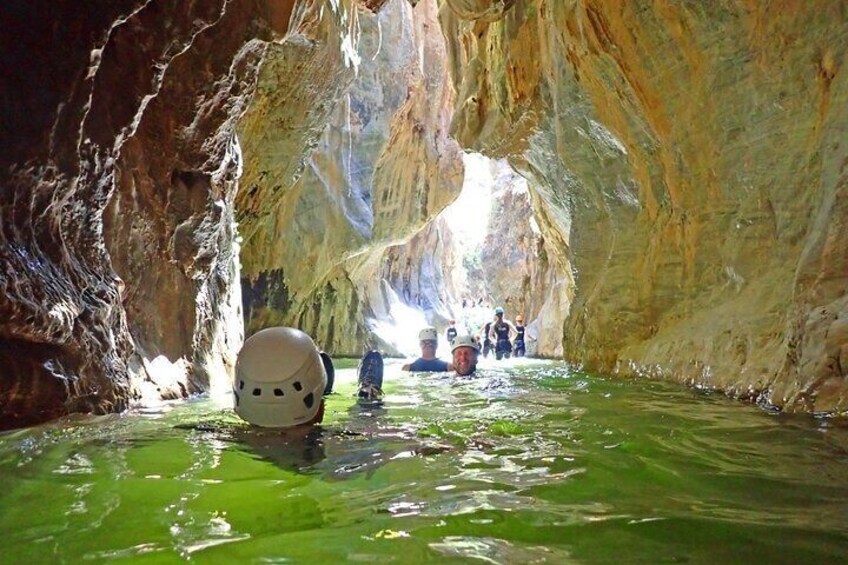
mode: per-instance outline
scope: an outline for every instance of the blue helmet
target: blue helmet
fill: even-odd
[[[499,307],[496,307],[494,312],[496,316],[497,315],[502,315],[504,312],[503,308]]]

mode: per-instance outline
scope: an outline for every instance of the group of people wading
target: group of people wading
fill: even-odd
[[[483,356],[486,357],[493,352],[497,361],[503,358],[518,357],[526,356],[526,339],[534,339],[527,334],[522,314],[517,315],[514,323],[505,319],[503,308],[497,307],[494,311],[494,318],[481,327],[479,331],[472,336]],[[455,324],[455,320],[451,319],[446,332],[446,338],[449,344],[453,345],[454,341],[458,334]]]
[[[318,350],[310,337],[301,331],[293,328],[275,327],[259,331],[247,340],[239,353],[233,387],[235,412],[249,423],[264,427],[288,428],[319,423],[323,416],[324,396],[332,392],[334,373],[331,357]],[[504,310],[499,307],[494,310],[494,319],[483,326],[477,334],[459,334],[453,319],[445,333],[453,357],[449,363],[437,358],[438,332],[432,326],[419,331],[420,358],[402,366],[403,371],[434,372],[454,372],[457,377],[474,376],[480,352],[484,357],[493,351],[497,359],[525,356],[525,331],[522,315],[516,316],[516,324],[504,319]],[[360,402],[378,402],[382,399],[383,359],[379,351],[370,350],[361,358],[358,369],[358,397]]]

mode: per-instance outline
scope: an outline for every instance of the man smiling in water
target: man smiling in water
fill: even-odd
[[[457,376],[468,376],[473,375],[476,369],[479,348],[471,335],[462,335],[456,337],[452,346],[453,362],[452,364],[455,370]]]

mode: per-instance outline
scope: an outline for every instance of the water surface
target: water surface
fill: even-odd
[[[0,526],[2,563],[77,563],[110,561],[224,563],[440,562],[445,563],[804,563],[848,562],[848,430],[833,419],[773,414],[723,398],[659,382],[610,379],[578,373],[554,362],[515,361],[488,367],[479,379],[456,379],[443,375],[412,376],[389,364],[384,405],[364,407],[355,405],[353,369],[338,370],[336,392],[329,399],[323,426],[296,436],[254,429],[239,421],[222,400],[202,399],[118,416],[75,418],[45,426],[0,435]]]

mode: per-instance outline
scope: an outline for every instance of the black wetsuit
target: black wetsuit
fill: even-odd
[[[513,348],[513,355],[516,357],[522,357],[526,354],[525,343],[525,326],[516,324],[515,326],[517,334],[514,341]]]
[[[496,337],[495,351],[496,357],[499,361],[503,357],[509,358],[511,354],[512,346],[509,339],[510,327],[506,322],[502,321],[495,323],[493,330]]]
[[[484,336],[483,341],[483,349],[482,353],[484,357],[487,357],[492,348],[492,343],[489,338],[489,333],[491,328],[492,322],[488,322],[484,327],[484,331],[483,332]]]
[[[455,339],[458,333],[456,328],[452,326],[446,330],[446,337],[449,344],[453,345]]]

